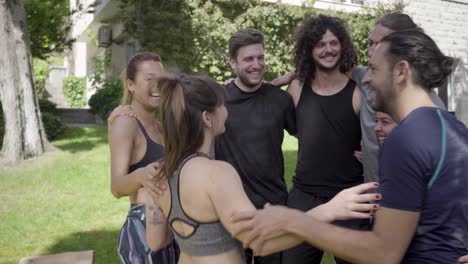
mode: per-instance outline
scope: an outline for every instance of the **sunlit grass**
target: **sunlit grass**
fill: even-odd
[[[118,233],[125,218],[129,201],[125,198],[118,200],[110,194],[109,155],[106,126],[85,128],[75,128],[67,130],[64,136],[53,142],[56,149],[39,157],[25,161],[14,167],[0,168],[0,238],[0,263],[18,263],[20,258],[25,256],[54,254],[66,251],[79,251],[91,249],[95,251],[94,263],[118,263],[116,248]],[[297,148],[297,140],[286,134],[283,146],[285,157],[285,175],[289,186],[296,162]]]

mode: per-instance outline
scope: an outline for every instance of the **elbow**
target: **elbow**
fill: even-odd
[[[111,192],[114,197],[118,199],[122,198],[123,196],[121,193],[116,190],[115,186],[111,186]]]

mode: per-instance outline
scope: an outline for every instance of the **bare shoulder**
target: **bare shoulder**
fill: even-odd
[[[210,160],[210,166],[209,173],[206,175],[210,178],[209,179],[210,182],[215,184],[216,185],[222,183],[226,184],[227,183],[231,183],[240,181],[240,178],[237,172],[234,167],[230,164],[224,161],[214,160]]]
[[[182,169],[181,174],[183,174],[186,182],[193,188],[197,188],[206,189],[207,187],[210,189],[219,188],[219,186],[223,186],[235,184],[240,181],[240,179],[235,169],[228,163],[223,161],[213,160],[207,159],[203,157],[195,157],[186,163],[186,164]]]
[[[113,138],[117,137],[117,138],[125,140],[133,137],[137,131],[138,126],[136,120],[132,117],[123,115],[121,116],[116,117],[111,126],[108,126],[109,140],[110,142],[111,138]]]
[[[109,126],[109,130],[117,130],[127,128],[127,129],[136,128],[137,124],[137,123],[134,117],[129,116],[125,115],[116,116],[111,126]]]

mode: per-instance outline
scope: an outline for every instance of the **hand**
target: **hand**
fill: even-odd
[[[343,190],[327,203],[322,205],[323,214],[327,214],[329,221],[353,219],[353,218],[364,219],[372,218],[373,214],[371,211],[379,209],[379,205],[371,203],[379,200],[382,198],[380,194],[372,193],[365,193],[378,187],[378,183],[373,182],[371,183],[367,183]]]
[[[363,152],[361,151],[354,151],[354,152],[353,156],[354,155],[358,161],[362,163],[363,159]]]
[[[139,169],[139,173],[140,181],[141,185],[155,198],[160,197],[164,192],[167,188],[167,182],[165,178],[161,179],[156,178],[159,174],[160,168],[160,163],[157,161],[147,165],[147,166]]]
[[[228,79],[223,82],[223,85],[225,86],[229,84],[235,80],[235,78],[230,78]]]
[[[458,259],[458,263],[463,264],[468,264],[468,254],[466,255],[465,255],[461,257]],[[468,247],[467,250],[468,252]]]
[[[156,204],[153,198],[150,194],[150,191],[144,187],[138,189],[137,198],[138,203],[140,204],[144,204],[148,207],[156,205]]]
[[[126,115],[132,117],[136,117],[136,115],[131,106],[129,105],[121,105],[117,107],[112,111],[107,120],[108,120],[108,125],[111,125],[114,120],[118,117],[124,115]]]
[[[286,227],[289,218],[288,215],[295,213],[303,214],[302,212],[282,206],[268,206],[264,209],[260,210],[245,211],[236,213],[230,218],[233,226],[232,231],[233,236],[237,236],[242,233],[247,232],[247,233],[243,239],[243,246],[252,248],[256,254],[260,254],[265,241],[278,237],[287,233]]]

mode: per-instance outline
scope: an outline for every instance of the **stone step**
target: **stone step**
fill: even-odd
[[[76,126],[88,126],[99,125],[103,125],[106,123],[102,119],[95,114],[89,109],[83,109],[61,108],[56,108],[59,114],[67,126],[75,127]]]

